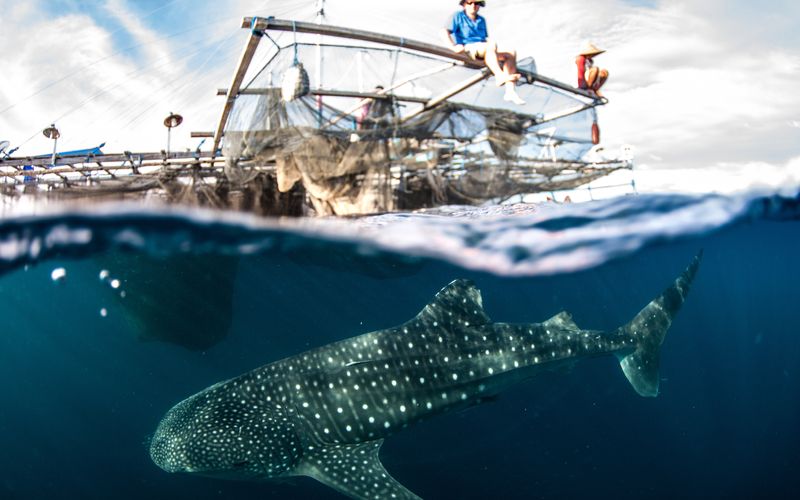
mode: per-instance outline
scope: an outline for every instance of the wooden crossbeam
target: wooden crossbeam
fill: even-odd
[[[476,75],[472,76],[466,80],[457,84],[441,94],[428,100],[420,109],[405,116],[401,123],[404,123],[419,115],[424,112],[436,107],[444,101],[455,95],[464,91],[488,78],[491,73],[488,69],[484,69]]]
[[[405,102],[426,103],[428,99],[419,97],[395,95],[386,93],[346,91],[329,89],[312,89],[309,93],[314,96],[355,98],[368,99],[392,99],[398,101]],[[240,90],[239,95],[265,95],[274,91],[272,89],[244,89]],[[228,94],[228,89],[217,89],[217,96],[224,96]]]
[[[161,161],[151,160],[135,166],[123,163],[119,165],[85,166],[60,166],[49,169],[43,170],[0,172],[0,178],[7,177],[38,177],[50,175],[55,175],[66,181],[70,180],[63,175],[73,173],[79,173],[86,177],[93,172],[104,172],[112,177],[116,177],[111,171],[129,170],[135,173],[141,168],[160,168],[164,166]],[[198,160],[192,159],[178,163],[171,163],[167,166],[176,168],[187,167],[195,164],[199,162],[202,165],[207,165],[206,169],[221,167],[225,160],[222,156],[213,159],[209,158]]]
[[[161,152],[137,153],[107,154],[76,157],[57,157],[56,162],[56,167],[61,166],[95,162],[114,162],[131,161],[131,156],[134,156],[141,161],[154,160],[173,160],[191,158],[207,158],[215,156],[211,151],[191,151],[189,152],[171,152],[167,155]],[[13,158],[0,160],[0,167],[41,166],[47,166],[52,164],[52,158],[32,158]]]
[[[271,30],[304,33],[358,40],[392,46],[443,57],[462,62],[466,66],[474,68],[485,68],[483,60],[475,60],[464,54],[456,54],[449,48],[396,36],[349,28],[305,22],[300,22],[270,18],[261,18],[245,17],[242,23],[242,28],[253,29],[253,20],[258,19],[255,23],[255,29],[259,31]],[[532,82],[536,81],[558,89],[596,101],[601,101],[595,95],[588,92],[550,78],[522,69],[518,70],[527,80]]]

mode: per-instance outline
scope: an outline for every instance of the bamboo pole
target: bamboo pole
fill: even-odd
[[[217,129],[214,136],[212,155],[216,155],[224,130],[243,81],[257,48],[263,34],[259,29],[252,29],[251,34],[241,56],[237,69],[229,86],[225,104],[223,110]]]
[[[70,180],[63,175],[73,173],[79,173],[85,175],[94,172],[105,172],[112,177],[115,175],[110,171],[130,170],[133,172],[138,169],[151,168],[156,169],[152,172],[140,174],[143,176],[149,175],[160,171],[164,166],[163,162],[151,160],[141,164],[136,167],[124,164],[118,165],[74,166],[61,166],[44,170],[0,172],[0,178],[7,177],[41,177],[49,175],[55,175],[66,181]],[[199,160],[201,167],[205,170],[221,168],[225,160],[222,156],[216,158]],[[167,168],[180,168],[192,166],[198,162],[193,159],[189,159],[192,161],[186,161],[178,163],[168,163]],[[220,164],[219,168],[216,164]]]
[[[413,96],[387,95],[387,91],[371,92],[342,91],[338,90],[321,89],[323,90],[312,90],[308,93],[315,96],[337,97],[356,98],[362,98],[366,101],[374,99],[386,99],[391,98],[398,101],[406,102],[425,103],[429,99]],[[257,88],[253,89],[242,89],[238,95],[265,95],[270,93],[272,89],[264,88]],[[217,94],[219,96],[227,95],[227,89],[218,89]]]
[[[456,62],[452,62],[431,69],[416,73],[387,88],[380,91],[376,94],[383,96],[396,89],[402,86],[419,79],[437,74],[455,66]],[[333,119],[322,128],[326,128],[334,125],[346,117],[351,115],[373,99],[373,97],[366,96],[358,104],[349,109],[341,115]],[[394,95],[394,99],[401,101],[417,102],[426,103],[427,99],[422,99],[414,101]]]
[[[215,156],[211,151],[191,151],[189,152],[173,152],[166,156],[160,152],[142,153],[132,153],[128,152],[119,154],[90,155],[77,157],[61,157],[57,158],[56,166],[64,166],[85,163],[102,162],[114,162],[131,161],[131,156],[135,156],[143,161],[152,160],[203,159]],[[0,160],[0,167],[43,166],[50,165],[50,158],[49,157],[17,158]]]
[[[405,123],[424,112],[430,110],[444,101],[457,94],[464,91],[489,77],[491,73],[488,69],[484,69],[479,74],[471,76],[470,78],[456,85],[439,95],[431,99],[419,109],[404,117],[401,121],[401,123]]]
[[[289,31],[358,40],[398,47],[443,57],[462,62],[469,67],[480,69],[485,67],[484,61],[472,59],[467,54],[456,54],[446,47],[408,39],[401,37],[362,30],[304,22],[299,22],[269,18],[262,18],[244,17],[241,28],[252,28],[255,20],[255,29],[262,31],[270,30],[281,31]],[[588,92],[550,78],[522,69],[517,69],[529,82],[539,82],[592,100],[602,102],[596,96]]]

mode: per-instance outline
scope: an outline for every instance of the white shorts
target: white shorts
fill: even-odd
[[[464,44],[466,54],[473,59],[482,59],[485,57],[487,42],[477,42],[475,43]]]

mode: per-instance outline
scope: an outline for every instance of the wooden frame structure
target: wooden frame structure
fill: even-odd
[[[192,171],[190,167],[199,167],[206,172],[224,166],[225,157],[214,157],[211,152],[167,152],[163,151],[155,153],[138,153],[126,152],[122,154],[109,154],[60,157],[56,154],[55,165],[51,157],[17,158],[0,160],[0,184],[6,179],[55,177],[65,182],[95,178],[99,175],[106,178],[153,173],[164,169]],[[68,174],[81,174],[71,178]]]
[[[445,47],[395,36],[368,31],[306,22],[256,17],[244,17],[241,27],[251,31],[230,85],[224,91],[226,100],[214,137],[212,154],[216,154],[223,136],[225,127],[237,96],[251,93],[248,89],[242,90],[241,86],[243,82],[264,32],[271,30],[278,31],[311,34],[356,40],[401,48],[446,58],[474,69],[482,69],[481,73],[455,86],[447,92],[423,103],[423,108],[415,114],[427,111],[449,98],[485,79],[488,75],[483,61],[475,60],[464,54],[457,54]],[[548,86],[591,100],[591,104],[587,104],[581,109],[606,104],[606,100],[588,92],[550,78],[519,68],[520,74],[530,83],[539,82]],[[379,96],[366,93],[347,93],[318,89],[314,95],[335,95],[343,97],[361,97],[366,99],[379,98]]]

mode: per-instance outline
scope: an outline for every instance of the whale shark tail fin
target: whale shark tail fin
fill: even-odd
[[[620,365],[624,374],[638,394],[645,397],[654,397],[658,395],[659,379],[660,349],[671,323],[684,302],[697,271],[702,257],[702,251],[700,251],[681,275],[662,294],[647,305],[627,324],[620,329],[623,336],[636,342],[636,348],[632,353],[621,356]]]

